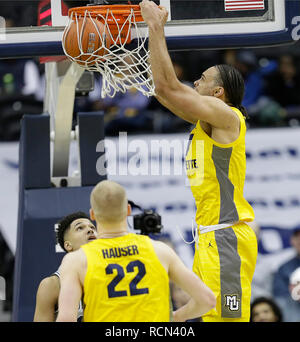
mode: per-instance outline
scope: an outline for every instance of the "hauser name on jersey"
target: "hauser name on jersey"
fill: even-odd
[[[138,247],[135,245],[129,245],[131,246],[121,247],[123,248],[118,247],[116,248],[102,249],[102,254],[104,259],[109,258],[117,258],[123,256],[129,256],[139,254]]]

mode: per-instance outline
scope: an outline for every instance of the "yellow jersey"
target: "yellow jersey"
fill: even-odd
[[[88,322],[165,322],[170,321],[170,305],[169,282],[168,274],[155,253],[154,248],[149,237],[130,233],[126,235],[114,238],[104,238],[93,241],[81,247],[86,255],[87,261],[87,270],[84,282],[83,292],[84,310],[83,321]]]
[[[222,144],[218,143],[208,136],[202,128],[199,121],[197,123],[191,134],[186,156],[186,170],[192,192],[195,199],[197,209],[196,214],[196,221],[198,225],[205,226],[211,226],[229,223],[236,223],[242,221],[254,221],[254,211],[250,205],[244,197],[243,192],[246,170],[245,136],[246,132],[245,118],[237,108],[231,107],[239,117],[240,121],[240,133],[238,138],[233,142],[229,144]]]

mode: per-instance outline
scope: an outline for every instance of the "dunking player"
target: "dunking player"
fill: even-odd
[[[174,71],[165,40],[164,29],[168,14],[166,9],[158,6],[153,1],[143,0],[140,4],[143,17],[149,28],[150,62],[158,100],[176,115],[195,125],[190,137],[190,144],[186,156],[188,176],[197,207],[196,220],[198,227],[199,239],[194,258],[194,271],[214,292],[217,298],[217,306],[203,317],[203,321],[249,321],[250,313],[251,282],[255,267],[257,254],[257,243],[255,233],[244,221],[254,221],[254,211],[243,196],[246,166],[245,147],[245,139],[246,127],[242,103],[244,92],[244,82],[239,72],[231,66],[223,65],[214,66],[203,72],[200,79],[194,82],[194,89],[179,82]]]
[[[59,310],[57,321],[76,321],[78,304],[83,294],[84,308],[83,322],[165,322],[170,320],[170,309],[169,278],[190,295],[191,299],[188,303],[174,312],[174,321],[181,321],[200,316],[215,306],[215,298],[211,290],[191,271],[187,269],[172,249],[160,241],[153,241],[147,236],[129,233],[127,229],[127,217],[132,210],[128,203],[125,191],[119,184],[111,181],[103,181],[96,185],[91,194],[91,218],[96,220],[98,229],[98,239],[82,246],[79,250],[68,254],[64,257],[61,267],[61,289],[59,297]]]
[[[59,222],[57,232],[57,240],[60,245],[67,253],[79,249],[81,245],[85,244],[97,238],[97,232],[96,228],[90,219],[88,215],[82,212],[75,212],[65,217]],[[50,276],[43,279],[40,284],[37,292],[36,301],[36,305],[34,317],[34,322],[54,322],[57,315],[59,291],[60,289],[60,272],[58,270]],[[79,305],[78,313],[78,317],[82,317],[83,315],[82,305]]]

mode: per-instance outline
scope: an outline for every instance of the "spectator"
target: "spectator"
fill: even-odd
[[[296,301],[300,302],[300,267],[298,267],[291,275],[289,281],[289,290],[291,294],[291,297]]]
[[[38,96],[40,85],[40,76],[38,67],[34,60],[26,59],[9,59],[0,61],[0,136],[0,140],[9,141],[19,139],[20,131],[20,120],[24,113],[37,114],[41,114],[43,110],[43,105]],[[12,11],[11,16],[7,17],[6,22],[6,27],[16,27],[16,19],[13,15],[14,11]]]
[[[264,297],[259,297],[253,301],[251,305],[251,309],[250,322],[282,322],[282,313],[280,309],[275,302],[275,301],[270,298]]]
[[[15,1],[1,0],[0,15],[5,18],[6,23],[6,27],[12,26],[15,27],[23,27],[33,25],[35,25],[37,20],[37,0]],[[13,25],[7,24],[12,20]]]
[[[154,127],[153,128],[154,132],[159,133],[163,133],[184,132],[191,127],[191,124],[176,116],[172,113],[165,107],[161,105],[155,97],[153,97],[149,106],[149,109],[153,111],[154,123]],[[183,62],[179,58],[173,57],[172,61],[175,73],[179,81],[193,88],[193,83],[188,81],[186,74],[186,69]]]
[[[40,86],[40,76],[39,72],[38,67],[34,60],[28,59],[6,59],[0,61],[0,98],[16,95],[23,95],[27,96],[31,95],[36,96],[36,93],[38,93]],[[7,17],[5,24],[6,24],[6,28],[14,27],[16,26],[17,18],[14,17],[12,12],[11,16]]]
[[[237,55],[236,68],[240,70],[240,71],[244,77],[245,81],[245,94],[244,99],[242,104],[248,109],[250,109],[252,105],[255,105],[259,99],[263,94],[263,80],[262,76],[259,71],[256,57],[254,53],[249,51],[240,51]]]
[[[120,131],[134,132],[138,133],[147,131],[151,130],[152,126],[151,119],[147,111],[147,107],[150,101],[148,97],[144,95],[135,88],[131,88],[126,91],[126,93],[118,92],[114,98],[110,99],[109,104],[106,109],[106,115],[105,119],[106,123],[105,128],[106,134],[111,135],[119,134],[117,133]]]
[[[290,55],[284,55],[279,57],[278,66],[278,70],[270,75],[268,82],[268,88],[267,86],[268,93],[271,97],[285,107],[291,105],[300,105],[300,100],[299,96],[300,88],[300,76],[298,72],[296,67],[294,58]]]
[[[20,131],[20,120],[25,113],[36,114],[41,114],[43,110],[43,105],[37,95],[40,88],[40,77],[37,65],[34,61],[21,59],[13,59],[9,60],[4,60],[0,61],[0,106],[1,110],[0,115],[0,140],[9,141],[19,139]]]
[[[278,125],[282,124],[282,119],[284,118],[285,112],[280,104],[266,96],[265,90],[266,84],[264,77],[266,72],[266,68],[260,68],[258,62],[256,55],[251,50],[241,50],[237,53],[236,50],[227,50],[224,56],[225,63],[235,66],[242,74],[245,80],[245,96],[242,104],[247,110],[250,119],[249,123],[253,126],[263,126]]]
[[[259,99],[263,94],[264,85],[264,81],[262,76],[259,70],[256,55],[252,51],[248,50],[240,50],[238,53],[234,50],[229,50],[225,54],[224,59],[225,63],[232,65],[240,71],[245,81],[245,94],[244,99],[242,104],[248,110],[250,110],[252,106],[256,104]]]
[[[280,104],[286,110],[286,114],[288,118],[296,117],[300,118],[300,99],[299,95],[300,91],[300,75],[298,71],[296,66],[295,59],[290,55],[286,54],[279,57],[278,65],[278,69],[267,78],[267,88],[266,86],[267,93],[272,99]]]
[[[290,241],[291,241],[291,244],[295,251],[295,256],[291,259],[282,265],[274,275],[273,288],[273,296],[280,307],[283,313],[285,321],[292,322],[300,322],[300,302],[296,300],[291,294],[290,289],[290,282],[291,276],[296,269],[300,267],[300,227],[298,227],[293,230]]]

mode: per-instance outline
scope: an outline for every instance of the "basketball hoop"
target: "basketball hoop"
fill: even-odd
[[[139,5],[101,5],[99,6],[91,6],[72,8],[68,12],[69,22],[65,29],[62,41],[64,52],[69,59],[87,70],[99,72],[102,76],[102,85],[101,96],[115,97],[116,92],[120,91],[124,93],[131,88],[135,88],[148,97],[154,95],[154,86],[151,69],[148,62],[149,52],[146,46],[147,35],[142,37],[141,30],[136,24],[143,21]],[[128,45],[134,40],[134,46]],[[132,28],[134,32],[134,37],[132,37]]]

